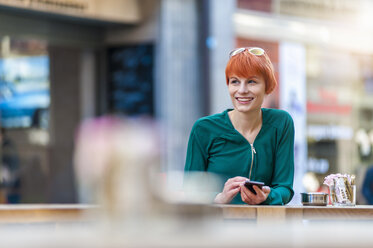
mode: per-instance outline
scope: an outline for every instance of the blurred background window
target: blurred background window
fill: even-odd
[[[24,128],[37,127],[48,128],[48,109],[50,100],[49,89],[49,61],[46,44],[45,42],[36,40],[28,40],[12,39],[8,36],[3,36],[2,41],[0,63],[0,102],[1,126],[4,128]]]
[[[373,7],[372,1],[351,1],[335,0],[331,1],[313,0],[237,0],[237,8],[234,18],[236,30],[236,46],[263,46],[274,61],[279,81],[279,93],[271,96],[269,101],[282,108],[288,110],[295,120],[296,128],[295,160],[296,168],[295,186],[297,192],[311,188],[306,185],[308,180],[300,180],[309,173],[313,173],[319,182],[320,188],[314,190],[322,190],[322,184],[325,176],[332,173],[345,173],[357,175],[358,192],[361,192],[365,171],[373,162],[373,60],[373,54],[372,39],[369,31],[372,27],[371,14]],[[293,98],[299,100],[306,111],[299,115],[284,102],[289,91],[293,91]],[[292,89],[289,85],[288,79],[296,85],[305,84],[302,91]],[[294,51],[298,47],[302,47],[304,54],[303,61]],[[365,198],[358,194],[358,203],[366,203]],[[304,118],[305,125],[303,130],[301,122],[297,123],[298,118]],[[285,50],[281,48],[292,45],[294,50]],[[306,150],[304,155],[300,154],[302,149]],[[285,61],[284,58],[290,58],[290,63]],[[302,73],[303,77],[294,77]],[[305,66],[299,67],[299,62]],[[290,71],[290,77],[285,74]]]
[[[154,112],[153,93],[154,65],[153,44],[137,44],[118,47],[113,47],[108,49],[108,60],[109,104],[109,111],[119,114],[123,114],[129,116],[133,116],[144,115],[153,116]]]
[[[41,202],[45,201],[45,188],[47,180],[46,170],[47,168],[47,151],[46,146],[48,142],[49,112],[50,96],[49,89],[50,85],[49,76],[49,58],[47,50],[47,43],[41,40],[14,38],[10,36],[1,36],[0,77],[0,115],[1,139],[2,143],[1,152],[2,160],[1,170],[2,202],[13,203],[28,202]],[[28,193],[39,191],[39,194],[30,194]]]

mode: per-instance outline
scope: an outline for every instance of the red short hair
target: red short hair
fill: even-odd
[[[246,50],[242,52],[237,54],[230,58],[228,62],[225,71],[227,85],[229,81],[229,77],[233,76],[244,77],[248,77],[254,74],[258,74],[264,77],[265,83],[266,88],[265,89],[266,94],[270,94],[274,90],[277,85],[277,81],[275,77],[272,63],[266,53],[260,56],[252,54]]]

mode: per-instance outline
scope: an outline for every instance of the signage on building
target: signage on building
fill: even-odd
[[[135,0],[92,0],[0,0],[0,7],[3,6],[33,11],[43,12],[62,15],[72,16],[80,18],[93,19],[105,22],[127,23],[126,24],[141,21],[140,8],[139,3]]]
[[[291,15],[319,19],[319,18],[323,19],[332,20],[336,19],[340,20],[341,18],[344,20],[349,19],[353,19],[358,14],[359,10],[364,4],[368,4],[368,2],[363,0],[352,1],[350,0],[274,0],[273,4],[274,8],[274,11],[280,14]]]
[[[304,192],[304,189],[302,181],[303,176],[306,170],[307,160],[306,120],[306,69],[306,51],[304,46],[299,43],[285,42],[281,42],[279,48],[279,70],[280,104],[280,108],[286,110],[293,118],[295,128],[294,153],[295,176],[294,185],[294,189],[296,193]],[[292,201],[295,202],[300,201],[300,194],[295,194],[295,195]]]
[[[13,1],[5,0],[0,0],[0,4],[5,5],[13,6],[16,7],[31,8],[35,9],[51,11],[72,12],[86,13],[88,9],[89,5],[89,1],[85,0],[17,0]]]

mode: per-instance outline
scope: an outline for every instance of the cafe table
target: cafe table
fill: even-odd
[[[275,206],[264,206],[258,205],[254,206],[244,205],[214,205],[222,210],[223,218],[227,220],[249,220],[254,221],[259,224],[268,222],[277,223],[311,221],[344,220],[353,220],[358,221],[362,220],[373,221],[373,205],[335,206],[330,205],[326,206],[307,206],[297,205]]]
[[[9,224],[38,224],[46,223],[53,224],[78,222],[91,221],[93,216],[96,211],[97,213],[97,207],[93,205],[75,204],[2,204],[0,207],[0,225]]]
[[[101,228],[97,228],[93,225],[85,224],[96,222],[103,209],[95,205],[69,204],[19,204],[15,205],[0,205],[0,235],[2,239],[2,247],[12,248],[17,247],[42,248],[50,247],[57,243],[59,247],[67,247],[71,248],[80,247],[114,248],[119,247],[246,247],[341,247],[372,247],[373,243],[372,229],[373,225],[373,206],[359,205],[352,207],[344,207],[328,206],[324,207],[293,205],[279,206],[218,205],[171,205],[180,210],[170,214],[176,214],[173,221],[179,221],[181,225],[177,226],[175,222],[171,222],[172,232],[162,232],[163,225],[158,224],[157,232],[153,229],[143,232],[143,230],[126,233],[125,232],[133,229],[124,228],[119,232],[103,232]],[[202,225],[187,225],[189,220],[199,220],[204,215],[212,213],[215,217],[224,219],[225,221],[198,222]],[[312,225],[304,224],[304,221],[315,221]],[[6,228],[13,225],[22,228]],[[345,220],[351,220],[346,226]],[[241,221],[250,224],[242,225]],[[280,225],[272,225],[276,222]],[[180,218],[181,214],[185,218]],[[339,224],[342,219],[343,224]],[[292,222],[289,226],[287,222]],[[33,228],[39,226],[43,228]]]
[[[216,210],[217,216],[221,217],[225,220],[242,221],[251,221],[259,224],[266,223],[277,223],[281,224],[289,222],[316,221],[340,220],[373,221],[373,205],[359,205],[347,207],[329,206],[307,206],[297,205],[275,206],[260,206],[262,205],[251,206],[247,205],[216,204],[207,206],[208,208]],[[0,206],[0,224],[15,223],[21,224],[34,223],[53,223],[57,224],[66,223],[70,223],[89,222],[96,221],[101,212],[100,208],[96,205],[74,204],[23,204],[11,205],[5,204]]]

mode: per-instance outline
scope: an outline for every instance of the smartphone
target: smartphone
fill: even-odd
[[[262,189],[262,188],[265,184],[262,182],[254,181],[246,180],[244,185],[253,193],[256,195],[256,193],[253,187],[253,185],[255,185],[261,189]]]

